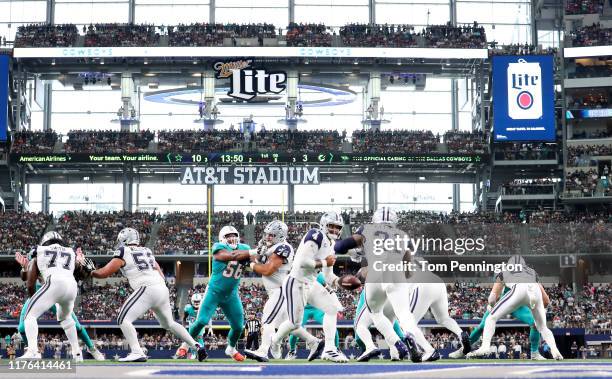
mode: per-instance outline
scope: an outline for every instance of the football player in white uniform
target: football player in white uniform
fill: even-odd
[[[38,328],[37,319],[48,310],[55,305],[57,310],[57,319],[64,330],[71,346],[73,359],[77,362],[83,362],[82,353],[79,346],[75,322],[71,316],[77,294],[77,283],[74,277],[76,255],[73,249],[62,246],[63,241],[59,233],[52,231],[44,234],[39,245],[32,253],[32,258],[30,262],[27,277],[27,286],[30,299],[24,320],[28,346],[26,352],[18,359],[40,359],[41,355],[38,349],[37,339],[38,335]],[[35,293],[36,282],[41,275],[45,284]]]
[[[448,356],[451,358],[461,357],[471,351],[471,347],[468,334],[460,328],[456,321],[449,316],[448,307],[448,296],[445,284],[440,277],[434,273],[421,271],[421,265],[417,263],[415,272],[411,272],[411,278],[408,280],[410,288],[409,301],[409,308],[413,317],[407,321],[415,323],[408,327],[413,331],[414,340],[423,350],[422,361],[434,361],[440,358],[439,354],[431,345],[427,340],[418,326],[418,322],[424,317],[428,310],[430,310],[436,322],[455,334],[462,344],[462,347]],[[418,257],[413,257],[413,262],[421,261]]]
[[[327,284],[333,287],[338,285],[338,278],[333,272],[333,266],[336,260],[332,242],[339,238],[344,224],[342,219],[336,212],[327,212],[320,219],[320,229],[310,229],[303,238],[296,252],[293,264],[289,275],[285,278],[282,291],[288,319],[282,322],[273,338],[271,347],[273,356],[280,356],[280,343],[290,332],[305,341],[310,351],[308,358],[309,362],[316,359],[322,351],[321,359],[342,363],[348,362],[348,358],[335,346],[335,337],[337,321],[337,312],[343,309],[336,295],[325,288],[316,280],[319,270],[323,272]],[[301,326],[304,310],[306,302],[325,312],[323,326],[325,341],[320,341]]]
[[[388,345],[396,347],[400,360],[409,354],[413,362],[421,362],[421,354],[411,334],[414,321],[406,302],[406,297],[409,292],[408,284],[404,282],[405,278],[400,278],[404,273],[397,272],[398,280],[391,278],[393,275],[383,278],[371,279],[372,273],[368,270],[368,280],[364,285],[366,309],[369,311],[371,320],[385,339]],[[366,232],[364,227],[360,227],[358,231],[350,237],[337,242],[334,248],[337,253],[346,253],[356,248],[373,249],[371,240],[378,238],[384,238],[386,243],[388,239],[394,240],[397,236],[401,239],[406,233],[394,227],[398,220],[396,212],[386,206],[375,211],[372,220],[373,226]],[[390,303],[402,329],[406,334],[403,342],[393,329],[393,324],[385,314],[384,310],[386,302]],[[359,360],[366,361],[379,353],[372,343],[359,358]],[[396,255],[400,258],[409,252],[402,252]],[[368,233],[369,237],[365,237],[364,233]]]
[[[263,232],[263,237],[261,242],[260,255],[253,256],[254,261],[250,265],[252,271],[262,275],[262,279],[268,295],[268,299],[263,309],[262,324],[262,341],[260,347],[256,350],[245,350],[245,355],[249,358],[262,362],[268,362],[268,352],[276,329],[287,317],[286,312],[281,311],[284,300],[281,287],[291,268],[294,256],[293,248],[286,242],[288,231],[287,225],[283,221],[275,220],[266,225]],[[275,360],[281,357],[276,355]]]
[[[95,278],[107,278],[120,270],[127,279],[134,292],[126,300],[118,314],[117,321],[129,345],[131,352],[125,357],[118,360],[124,362],[145,362],[147,358],[138,341],[137,334],[132,322],[140,317],[151,308],[163,329],[171,331],[190,346],[198,351],[198,361],[204,360],[207,356],[204,346],[197,343],[189,334],[186,329],[173,319],[169,299],[169,293],[165,283],[163,274],[150,249],[139,246],[140,242],[139,234],[134,228],[124,228],[119,234],[117,239],[119,247],[111,261],[105,266],[90,273]]]
[[[495,332],[495,325],[498,320],[514,311],[521,306],[528,306],[534,317],[536,327],[550,348],[553,358],[561,361],[563,357],[556,346],[554,336],[546,324],[545,302],[548,306],[549,299],[544,288],[539,281],[536,272],[530,267],[526,265],[524,260],[521,256],[515,255],[510,258],[507,264],[520,265],[522,269],[511,271],[503,271],[498,274],[488,300],[490,306],[492,306],[489,316],[486,320],[480,348],[466,355],[467,358],[477,357],[489,354],[492,338]],[[505,285],[511,289],[499,298]]]

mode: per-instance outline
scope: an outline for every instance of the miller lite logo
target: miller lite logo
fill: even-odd
[[[259,94],[280,94],[286,87],[287,74],[284,72],[268,72],[263,69],[255,69],[251,68],[252,60],[241,60],[229,62],[218,62],[214,64],[217,79],[230,78],[230,89],[226,95],[240,100],[249,101],[256,97]]]
[[[508,114],[511,119],[538,119],[542,117],[542,75],[540,66],[538,62],[529,63],[523,59],[519,59],[517,63],[510,63],[507,70],[508,88]]]

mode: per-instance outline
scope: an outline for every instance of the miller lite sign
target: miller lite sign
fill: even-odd
[[[234,98],[245,101],[250,101],[255,98],[258,94],[280,94],[286,87],[287,73],[279,71],[271,72],[264,69],[255,69],[251,67],[253,60],[239,60],[228,62],[216,62],[213,67],[216,72],[216,79],[230,78],[230,88],[227,95]]]
[[[494,137],[495,141],[551,141],[556,139],[554,110],[553,56],[494,56],[493,61],[493,81]]]

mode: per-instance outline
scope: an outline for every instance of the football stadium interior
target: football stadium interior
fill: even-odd
[[[164,377],[283,377],[588,378],[612,377],[612,38],[612,0],[0,0],[0,377],[51,377],[60,373],[87,378]],[[427,272],[437,279],[414,279]]]

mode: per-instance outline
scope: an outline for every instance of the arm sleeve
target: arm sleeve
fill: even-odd
[[[358,246],[354,238],[352,236],[338,241],[334,244],[334,250],[336,254],[346,254],[349,250],[354,248]]]

